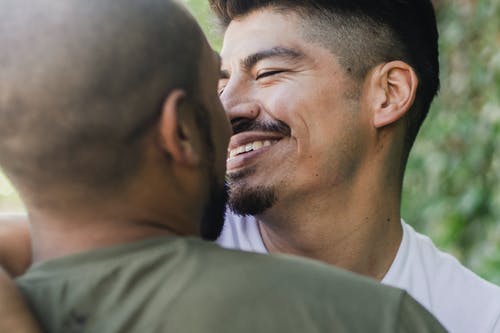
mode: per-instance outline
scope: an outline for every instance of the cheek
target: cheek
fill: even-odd
[[[311,121],[307,103],[309,98],[297,92],[297,90],[282,88],[284,89],[276,89],[268,96],[267,101],[266,108],[269,112],[271,117],[276,120],[280,120],[290,127],[292,138],[300,141],[304,140],[308,132],[308,123]]]

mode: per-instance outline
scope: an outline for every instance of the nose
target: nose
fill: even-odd
[[[244,77],[238,73],[233,73],[230,78],[229,77],[220,97],[222,104],[231,123],[236,119],[254,119],[258,117],[260,112],[260,108],[259,104],[252,96],[252,86]]]
[[[255,95],[255,90],[252,84],[252,81],[248,79],[245,75],[237,71],[233,71],[232,75],[227,80],[223,90],[220,96],[220,99],[226,112],[226,114],[233,128],[239,123],[257,119],[262,112],[262,108],[258,98]]]
[[[239,120],[252,120],[257,119],[259,115],[261,110],[259,105],[257,102],[253,102],[247,101],[249,102],[244,102],[236,103],[231,106],[225,106],[226,113],[232,125]]]

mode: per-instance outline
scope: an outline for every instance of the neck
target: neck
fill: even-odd
[[[390,267],[397,253],[402,237],[402,230],[400,220],[400,186],[391,186],[376,184],[378,177],[371,177],[356,183],[360,186],[339,187],[324,193],[318,193],[306,200],[282,207],[273,207],[257,218],[265,246],[272,253],[287,253],[319,260],[379,280],[383,278]]]
[[[111,246],[128,243],[154,237],[171,236],[188,236],[185,232],[175,228],[175,226],[182,225],[178,219],[172,219],[118,218],[81,218],[76,214],[66,217],[57,217],[40,214],[29,214],[32,227],[32,240],[33,262],[36,263],[74,254]]]

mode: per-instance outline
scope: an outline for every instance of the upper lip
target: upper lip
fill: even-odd
[[[237,134],[231,137],[230,142],[228,147],[228,151],[235,149],[240,146],[256,141],[273,140],[279,140],[283,138],[283,135],[277,133],[263,132],[252,131],[248,132],[245,132]]]

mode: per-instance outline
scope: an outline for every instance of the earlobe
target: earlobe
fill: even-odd
[[[401,61],[393,61],[382,65],[373,73],[372,79],[374,83],[371,88],[375,90],[373,94],[374,98],[372,102],[373,111],[373,123],[376,128],[380,128],[394,123],[403,117],[410,109],[414,103],[418,82],[415,72],[411,66]]]
[[[194,166],[200,163],[199,153],[196,148],[194,140],[195,136],[195,131],[191,117],[192,110],[189,110],[185,92],[177,88],[171,92],[164,101],[159,127],[161,146],[175,162],[188,166]]]

